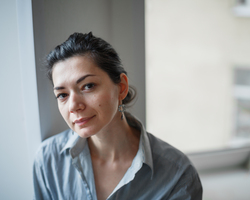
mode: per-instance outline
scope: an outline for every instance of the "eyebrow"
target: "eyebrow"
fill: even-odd
[[[92,74],[88,74],[86,75],[85,75],[80,78],[76,81],[76,84],[78,84],[86,78],[90,76],[96,76]]]
[[[78,84],[85,79],[90,76],[97,76],[92,74],[88,74],[86,75],[85,75],[80,78],[76,81],[76,84]],[[54,90],[61,90],[66,88],[62,86],[57,86],[59,87],[54,87]]]

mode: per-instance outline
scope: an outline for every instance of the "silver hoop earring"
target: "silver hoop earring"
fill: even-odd
[[[121,118],[121,120],[123,120],[125,109],[126,111],[126,108],[124,104],[122,104],[118,106],[118,111],[122,113]]]

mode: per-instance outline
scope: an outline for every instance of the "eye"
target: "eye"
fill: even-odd
[[[88,83],[87,85],[86,83],[83,87],[83,90],[90,90],[96,85],[93,83]]]
[[[66,93],[61,93],[57,95],[56,98],[59,99],[63,99],[68,96]]]

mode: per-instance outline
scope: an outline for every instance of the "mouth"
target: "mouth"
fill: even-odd
[[[94,115],[95,116],[85,118],[81,118],[77,119],[74,121],[73,120],[73,124],[75,124],[79,126],[80,126],[84,125],[88,122],[93,118],[96,116]]]

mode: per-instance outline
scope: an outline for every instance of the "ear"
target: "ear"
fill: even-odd
[[[120,77],[121,82],[118,84],[120,89],[119,94],[119,98],[120,102],[122,100],[127,96],[129,88],[128,80],[128,76],[127,78],[126,74],[122,73],[121,72]]]

